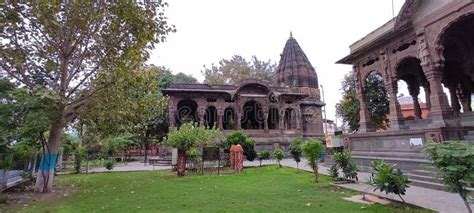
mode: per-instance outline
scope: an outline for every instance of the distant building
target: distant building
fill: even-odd
[[[333,120],[325,119],[323,119],[323,132],[324,130],[325,134],[330,135],[334,135],[336,130],[336,126]]]
[[[414,98],[405,96],[403,97],[398,98],[398,101],[400,105],[402,115],[405,120],[415,120],[416,118],[415,113],[415,109],[413,99]],[[423,118],[427,118],[429,111],[429,109],[425,103],[418,101],[420,106],[421,113],[421,117]]]

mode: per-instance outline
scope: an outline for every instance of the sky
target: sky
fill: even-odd
[[[169,23],[176,26],[177,32],[168,35],[167,41],[156,46],[152,53],[148,63],[169,68],[175,73],[181,72],[192,75],[200,81],[204,79],[201,73],[204,64],[208,66],[236,54],[241,55],[248,59],[253,55],[262,60],[271,60],[278,63],[286,41],[289,37],[291,32],[305,53],[316,70],[320,84],[324,87],[327,115],[327,119],[335,119],[335,106],[342,97],[340,87],[344,75],[352,70],[351,65],[339,65],[334,63],[349,54],[349,46],[353,43],[393,18],[392,13],[392,0],[289,0],[168,0],[169,5],[164,14],[169,18]],[[405,0],[393,0],[394,10],[396,16]]]

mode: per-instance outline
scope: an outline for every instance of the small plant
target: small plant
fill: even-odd
[[[262,165],[262,160],[266,160],[270,159],[270,152],[267,150],[263,150],[258,154],[258,158],[260,162],[260,168]]]
[[[339,176],[338,168],[336,164],[335,164],[331,166],[328,170],[330,174],[330,175],[333,179],[337,180]]]
[[[7,195],[2,193],[1,195],[0,193],[0,204],[5,204],[6,203],[8,199]]]
[[[274,158],[276,159],[280,168],[282,167],[280,162],[284,157],[284,152],[280,149],[276,149],[273,153]]]
[[[302,138],[298,137],[299,138],[295,138],[292,142],[289,149],[291,154],[297,165],[297,169],[299,172],[299,162],[301,162],[301,158],[303,153],[302,152],[301,146],[303,142]]]
[[[353,161],[350,153],[345,151],[343,152],[338,152],[334,153],[334,159],[335,163],[334,166],[336,168],[331,168],[330,170],[334,169],[335,170],[341,169],[343,173],[343,178],[346,179],[354,179],[358,182],[357,171],[357,167],[355,163]],[[338,174],[335,178],[336,179],[338,178]]]
[[[305,142],[304,142],[301,147],[303,151],[304,155],[309,162],[309,164],[311,167],[314,173],[315,177],[315,182],[318,182],[319,173],[318,172],[318,166],[317,162],[323,149],[323,145],[320,141],[316,140],[309,140]]]
[[[469,212],[473,212],[467,200],[467,182],[474,181],[474,146],[466,143],[455,141],[447,141],[443,143],[438,143],[430,142],[423,146],[423,152],[431,158],[435,167],[439,169],[439,174],[443,179],[444,183],[450,187],[461,196],[465,205]]]
[[[231,145],[235,145],[240,144],[244,150],[244,154],[247,160],[252,161],[257,157],[257,154],[255,150],[255,140],[252,139],[247,136],[244,132],[240,131],[235,131],[230,134],[226,136],[226,139],[227,140],[223,141],[223,149],[228,152],[231,146]]]
[[[105,164],[105,168],[110,171],[111,170],[113,169],[114,165],[114,161],[112,160],[108,160],[110,161],[106,161]]]
[[[387,164],[380,160],[375,160],[377,161],[372,161],[372,168],[373,170],[371,176],[370,181],[375,187],[374,191],[379,190],[387,194],[392,193],[398,195],[405,204],[405,201],[401,195],[405,195],[406,190],[409,186],[408,185],[409,181],[407,177],[403,175],[402,171],[399,169],[395,169],[394,165]]]

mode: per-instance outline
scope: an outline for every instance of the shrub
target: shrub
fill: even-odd
[[[447,141],[443,143],[438,143],[430,142],[424,145],[423,152],[431,158],[435,167],[439,169],[439,174],[443,179],[444,183],[451,188],[461,196],[468,210],[472,213],[472,211],[467,200],[467,182],[474,181],[474,146],[466,143],[455,141]]]
[[[380,160],[375,160],[377,161],[372,161],[372,168],[373,170],[371,176],[370,181],[375,187],[374,192],[378,189],[382,192],[384,192],[387,194],[392,193],[398,195],[403,202],[405,202],[401,195],[405,195],[406,190],[409,186],[407,185],[409,182],[407,177],[403,175],[402,171],[399,169],[395,169],[394,165],[387,164]]]
[[[328,170],[330,174],[330,176],[334,179],[338,179],[339,175],[338,168],[336,164],[335,164],[331,166]]]
[[[276,149],[273,153],[274,158],[278,160],[277,161],[280,168],[281,166],[280,160],[281,161],[284,157],[284,152],[280,149]]]
[[[270,159],[270,152],[267,150],[263,150],[258,154],[258,158],[260,162],[260,167],[262,164],[262,160],[266,160]]]
[[[111,170],[113,169],[114,165],[114,161],[113,160],[109,160],[105,162],[105,168],[110,171]]]
[[[304,155],[309,162],[309,164],[311,167],[315,175],[315,181],[318,182],[318,178],[319,174],[318,171],[318,166],[317,162],[323,149],[323,145],[320,141],[316,140],[309,140],[305,142],[304,142],[301,147],[303,151]]]
[[[247,160],[252,161],[257,157],[257,154],[255,150],[255,140],[248,138],[246,134],[241,131],[235,131],[230,134],[226,136],[226,140],[223,144],[223,148],[225,152],[229,152],[231,145],[235,145],[240,144],[242,147],[244,151],[244,155],[245,155]]]
[[[295,138],[292,142],[289,149],[290,153],[295,161],[297,165],[297,169],[299,170],[299,162],[301,162],[302,152],[301,146],[303,142],[302,138],[298,137],[299,138]]]
[[[343,152],[337,152],[334,154],[335,168],[333,169],[341,169],[343,173],[343,177],[346,179],[353,179],[358,180],[357,173],[357,167],[355,163],[353,161],[349,152],[345,151]],[[339,176],[334,177],[337,179],[338,177]]]

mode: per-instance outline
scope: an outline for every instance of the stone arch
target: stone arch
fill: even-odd
[[[217,119],[217,108],[213,105],[208,105],[206,109],[206,111],[204,117],[204,126],[209,129],[216,128],[218,120]]]
[[[409,111],[411,106],[413,113],[415,119],[422,119],[423,109],[427,110],[426,109],[428,103],[424,103],[420,104],[419,100],[420,88],[421,86],[424,90],[425,98],[429,103],[429,97],[430,92],[429,88],[429,84],[425,75],[423,69],[421,65],[421,60],[416,57],[409,56],[405,57],[398,61],[395,67],[395,74],[397,81],[403,80],[407,85],[408,94],[412,97],[412,101],[407,103],[403,102],[401,108]],[[426,116],[426,111],[424,115]],[[409,106],[402,106],[407,105]]]
[[[383,73],[377,70],[374,70],[365,74],[363,80],[364,84],[363,89],[363,94],[365,101],[365,105],[367,108],[368,115],[371,121],[375,126],[379,128],[386,129],[387,127],[388,118],[387,117],[389,113],[389,95],[385,86],[383,75]]]
[[[285,109],[284,118],[284,125],[285,129],[291,130],[292,129],[297,129],[297,114],[295,109],[291,107],[289,107]]]
[[[253,93],[264,94],[268,94],[270,91],[268,84],[262,81],[249,79],[251,80],[243,80],[239,85],[236,91],[236,94],[244,92]]]
[[[451,102],[451,108],[456,113],[472,111],[472,96],[474,92],[474,38],[474,13],[472,12],[460,16],[448,24],[442,31],[438,38],[437,45],[440,45],[439,53],[443,63],[443,79],[442,83],[449,89],[449,94]]]
[[[194,123],[198,121],[197,111],[198,105],[196,101],[191,99],[183,99],[178,102],[177,106],[177,110],[176,123],[179,126],[184,123],[190,122]]]
[[[242,110],[241,127],[243,129],[263,129],[264,127],[264,120],[262,104],[257,101],[253,100],[250,100],[244,103]]]

